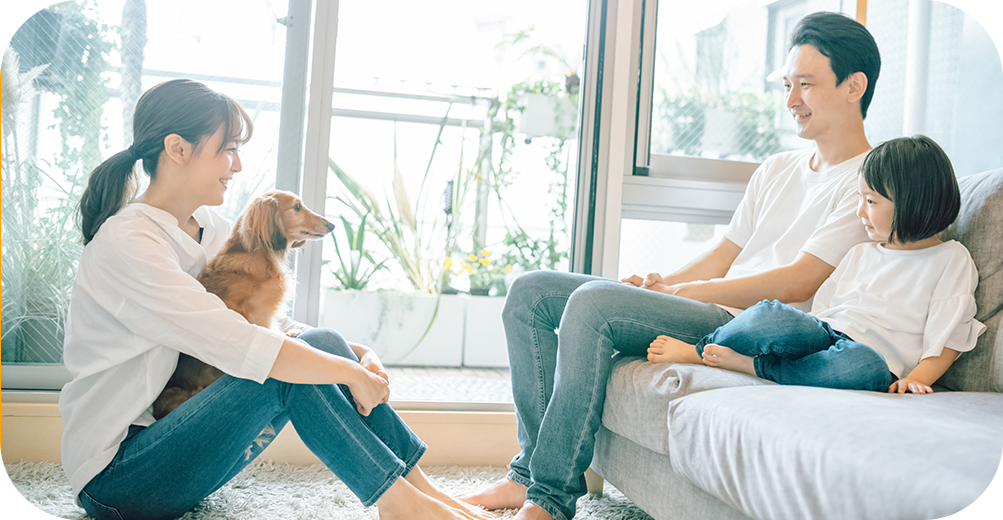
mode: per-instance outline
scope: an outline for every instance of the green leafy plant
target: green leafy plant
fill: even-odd
[[[329,267],[343,289],[354,290],[362,290],[367,287],[372,275],[386,268],[386,259],[377,262],[370,251],[364,248],[368,214],[362,216],[358,227],[354,227],[346,218],[341,217],[342,226],[347,242],[347,248],[342,248],[334,230],[331,234],[339,264],[337,268],[331,265]]]

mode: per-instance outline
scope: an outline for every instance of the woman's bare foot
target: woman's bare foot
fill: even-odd
[[[526,501],[520,511],[514,518],[514,520],[553,520],[553,517],[542,508],[532,502]]]
[[[480,519],[462,510],[451,507],[427,495],[401,477],[395,482],[376,503],[380,520],[410,520],[416,518],[438,520],[478,520]]]
[[[465,494],[457,496],[459,500],[488,509],[514,509],[522,507],[526,499],[527,487],[503,477],[502,479],[471,494]]]
[[[677,339],[663,335],[659,335],[650,345],[648,349],[647,359],[651,362],[656,363],[681,363],[702,364],[705,362],[696,351],[694,346]]]
[[[431,482],[421,468],[415,465],[414,469],[404,478],[421,492],[441,502],[450,507],[461,510],[474,517],[481,520],[491,520],[495,518],[494,515],[474,505],[458,500],[442,491]]]
[[[704,347],[703,360],[709,366],[722,368],[755,376],[756,375],[753,358],[749,356],[742,355],[727,347],[714,344],[709,344]]]

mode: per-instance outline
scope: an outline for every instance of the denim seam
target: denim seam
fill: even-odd
[[[404,462],[405,466],[405,471],[404,476],[408,475],[412,471],[426,451],[428,446],[424,442],[419,440],[419,444],[418,448],[415,453],[409,460]]]
[[[375,504],[390,487],[394,484],[399,477],[400,479],[406,468],[403,461],[388,477],[384,484],[368,498],[362,501],[364,507],[370,507]]]
[[[385,470],[382,466],[359,439],[351,428],[345,423],[340,415],[333,409],[317,385],[311,385],[311,389],[317,393],[324,405],[336,419],[353,441],[358,445],[374,464],[382,470]]]
[[[528,488],[533,484],[532,479],[524,477],[520,475],[512,468],[507,475],[508,480],[524,486]]]
[[[583,444],[588,433],[588,425],[594,416],[594,411],[599,392],[595,391],[602,376],[598,370],[596,376],[591,387],[593,390],[587,410],[589,411],[585,419],[579,438],[575,444],[576,450],[572,458],[572,466],[568,476],[565,480],[565,486],[571,486],[573,480],[579,479],[581,475],[576,475],[573,465],[575,461],[581,453]],[[609,331],[611,327],[608,321],[599,329],[600,338],[600,342],[608,338],[602,334],[605,331]],[[596,356],[595,361],[597,365],[602,361],[602,348],[595,348]],[[602,398],[605,399],[605,392]],[[607,379],[610,374],[606,374]]]

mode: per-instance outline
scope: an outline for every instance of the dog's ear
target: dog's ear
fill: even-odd
[[[245,249],[249,251],[253,250],[270,249],[280,250],[285,248],[287,241],[281,229],[279,202],[275,197],[264,196],[251,203],[241,218],[239,223],[241,236]]]

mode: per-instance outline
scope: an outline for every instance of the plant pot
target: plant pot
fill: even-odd
[[[386,365],[459,367],[462,363],[465,308],[464,296],[441,295],[421,295],[393,292],[377,292],[328,290],[325,294],[325,304],[319,325],[337,330],[349,341],[363,344],[372,348]]]
[[[475,296],[489,296],[490,292],[490,288],[471,288],[469,291],[470,295]]]
[[[467,300],[464,345],[463,365],[471,367],[508,367],[509,363],[505,336],[501,316],[505,301],[505,297],[470,296]]]

